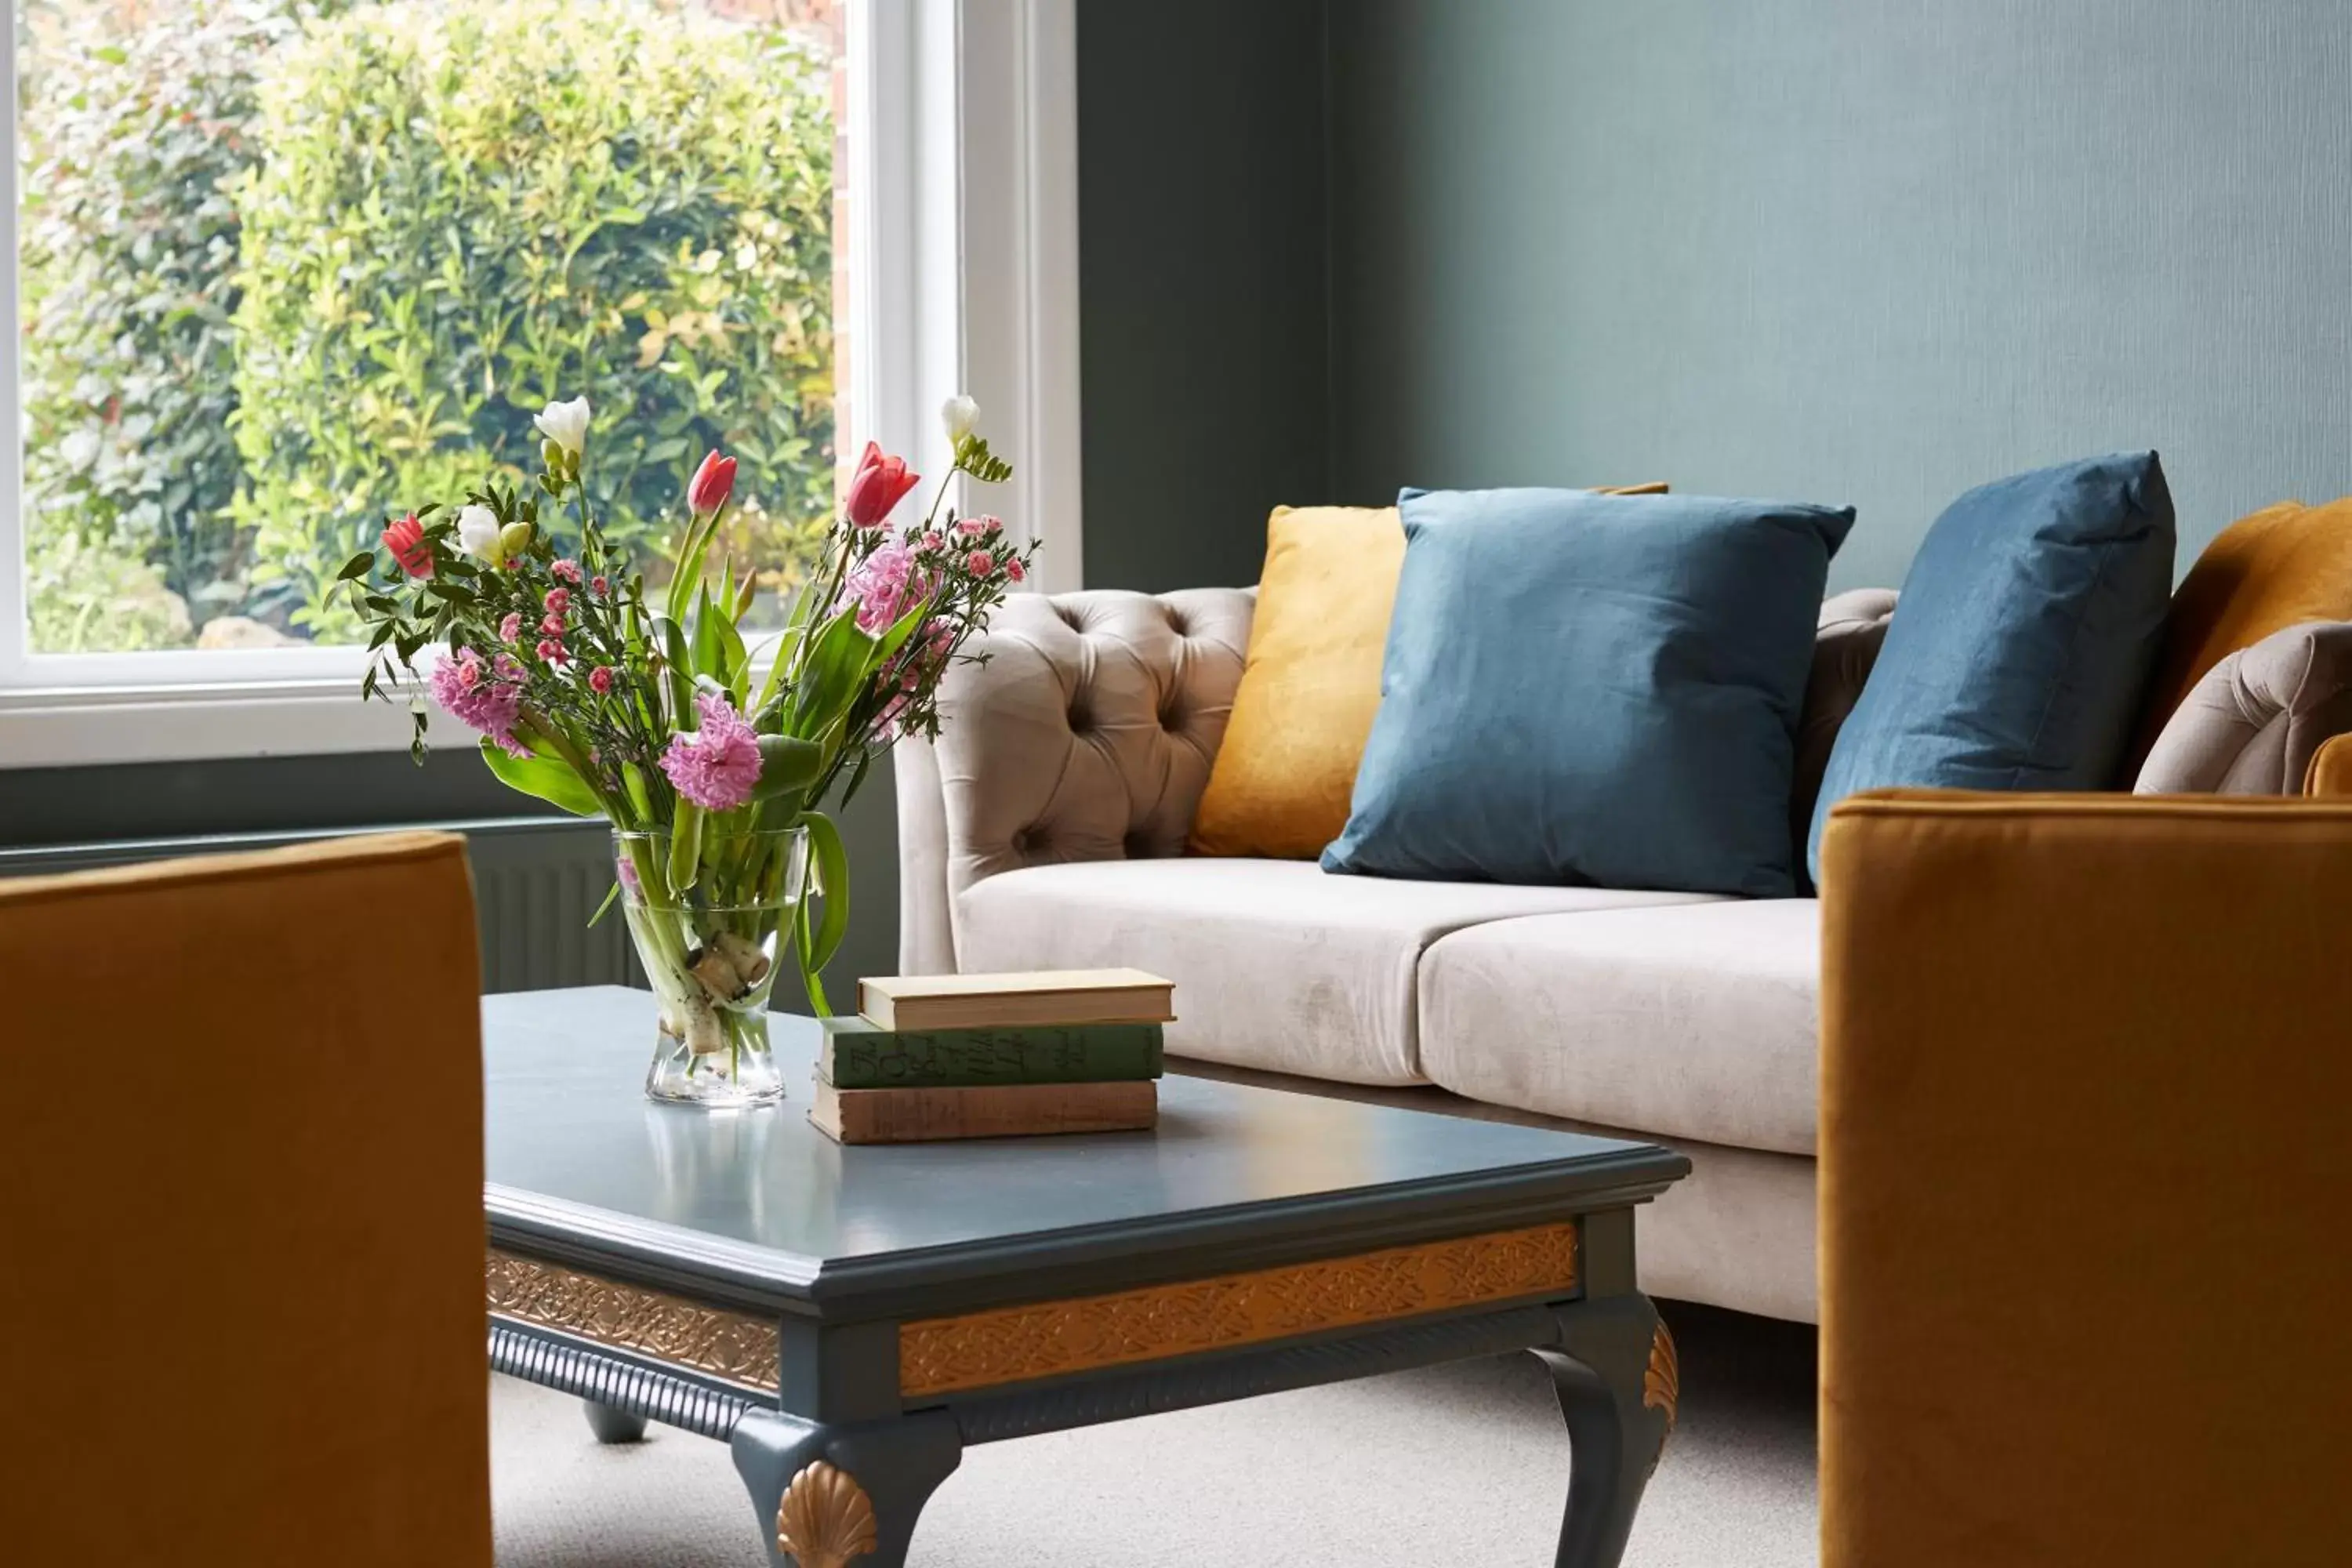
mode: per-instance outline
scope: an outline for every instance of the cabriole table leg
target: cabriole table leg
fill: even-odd
[[[1571,1477],[1557,1562],[1558,1568],[1618,1568],[1638,1506],[1674,1424],[1678,1390],[1678,1370],[1671,1336],[1646,1297],[1628,1295],[1584,1305],[1560,1314],[1560,1344],[1534,1350],[1551,1371],[1571,1443]]]
[[[952,1417],[936,1411],[863,1426],[826,1426],[761,1409],[745,1415],[730,1439],[733,1456],[766,1535],[772,1562],[804,1568],[902,1568],[920,1510],[937,1487],[961,1462],[961,1442]]]

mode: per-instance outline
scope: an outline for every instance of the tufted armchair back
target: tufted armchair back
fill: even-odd
[[[1190,589],[1161,595],[1119,591],[1017,595],[1000,609],[980,648],[986,659],[952,671],[941,694],[942,734],[937,742],[907,742],[895,750],[901,854],[902,967],[908,973],[953,971],[955,897],[980,879],[1041,863],[1178,856],[1181,852],[1241,677],[1255,599],[1255,589]]]

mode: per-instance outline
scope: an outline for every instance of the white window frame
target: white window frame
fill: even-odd
[[[1081,584],[1076,111],[1076,0],[848,0],[848,125],[852,374],[841,435],[862,445],[870,435],[929,473],[946,462],[939,405],[959,390],[981,399],[985,433],[1016,468],[1013,481],[970,499],[1042,546],[1036,585],[1054,592]],[[404,707],[359,700],[362,650],[322,648],[33,655],[26,645],[20,442],[0,437],[0,768],[399,750],[412,729]],[[18,345],[16,163],[0,159],[0,332]],[[22,430],[17,355],[0,353],[0,432]],[[16,81],[16,40],[11,28],[0,39],[0,73]],[[0,111],[15,145],[15,93]]]

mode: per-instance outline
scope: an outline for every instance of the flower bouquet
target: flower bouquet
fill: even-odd
[[[710,558],[731,498],[736,461],[713,450],[688,482],[667,584],[649,592],[643,573],[607,544],[581,479],[592,411],[583,399],[550,405],[539,417],[542,467],[530,491],[491,479],[455,507],[426,506],[383,529],[381,549],[354,555],[338,577],[372,633],[363,698],[410,694],[421,758],[428,719],[419,685],[444,712],[476,731],[488,767],[507,785],[614,826],[617,901],[662,1010],[648,1094],[711,1107],[764,1103],[783,1094],[765,1027],[768,1001],[783,950],[789,950],[814,1008],[829,1013],[820,974],[844,936],[848,914],[846,854],[825,806],[854,795],[876,757],[906,733],[937,734],[940,680],[1008,592],[1025,578],[1035,545],[1015,545],[994,516],[958,517],[941,489],[924,521],[897,531],[888,519],[919,477],[869,442],[809,576],[789,602],[782,633],[754,645],[742,626],[757,597],[752,563]],[[973,429],[977,409],[960,396],[945,409],[953,474],[996,484],[1012,472]]]

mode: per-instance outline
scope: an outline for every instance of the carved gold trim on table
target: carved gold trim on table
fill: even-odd
[[[773,1394],[779,1387],[779,1328],[774,1321],[704,1306],[666,1292],[616,1282],[492,1248],[487,1256],[486,1282],[488,1313],[519,1322],[563,1331],[604,1345],[626,1350]]]
[[[799,1568],[845,1568],[853,1557],[873,1552],[877,1549],[877,1525],[869,1498],[855,1479],[828,1462],[818,1459],[796,1474],[782,1495],[777,1523],[779,1550],[792,1555]]]
[[[1675,1424],[1678,1401],[1678,1356],[1673,1337],[1663,1321],[1655,1326],[1648,1363],[1644,1373],[1643,1403],[1645,1409],[1664,1407],[1667,1435],[1671,1436]]]
[[[1577,1281],[1577,1226],[1560,1223],[1105,1295],[908,1322],[900,1330],[900,1388],[903,1395],[928,1395],[1233,1347],[1328,1330],[1570,1290]]]

